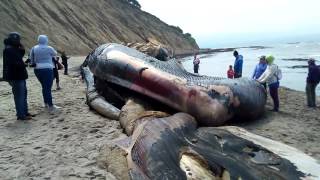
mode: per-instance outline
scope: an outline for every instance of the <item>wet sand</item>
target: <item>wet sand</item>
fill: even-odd
[[[81,81],[78,68],[85,57],[72,57],[69,62],[70,68],[70,75],[67,76],[63,75],[63,71],[59,71],[62,90],[57,91],[53,90],[54,103],[61,107],[60,112],[54,115],[50,115],[43,107],[43,105],[40,85],[33,73],[33,69],[29,69],[29,79],[27,80],[29,109],[31,113],[36,114],[32,121],[23,122],[16,120],[13,98],[9,85],[5,82],[0,82],[0,175],[0,179],[32,179],[30,178],[49,179],[116,179],[108,170],[99,167],[97,161],[99,161],[99,152],[105,144],[107,144],[116,139],[125,137],[118,121],[107,119],[90,110],[86,104],[85,95],[85,84]],[[297,148],[317,159],[320,160],[320,108],[312,109],[306,107],[305,96],[303,92],[294,91],[283,87],[280,91],[281,111],[278,113],[267,111],[263,117],[257,120],[249,122],[234,124],[245,128],[251,132],[276,140]],[[270,98],[266,108],[271,109]],[[0,70],[2,74],[2,67],[0,63]],[[112,158],[117,159],[117,157],[109,157]],[[53,88],[55,90],[55,82]]]

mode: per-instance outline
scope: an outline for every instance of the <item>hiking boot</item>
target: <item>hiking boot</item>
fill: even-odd
[[[49,107],[48,103],[47,105],[46,103],[43,107],[43,108],[48,109]]]
[[[37,115],[35,114],[27,113],[26,116],[29,117],[35,117]]]
[[[18,117],[17,120],[23,120],[21,121],[30,120],[33,118],[29,116],[24,116],[26,117]]]
[[[50,107],[49,106],[48,110],[50,114],[55,114],[60,112],[59,108],[60,110],[61,108],[61,107],[54,105]]]
[[[61,109],[62,107],[55,105],[52,106],[57,109]]]

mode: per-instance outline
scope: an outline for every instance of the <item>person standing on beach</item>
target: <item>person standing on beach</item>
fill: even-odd
[[[64,67],[64,75],[68,75],[68,59],[71,58],[66,55],[65,51],[62,51],[61,54],[62,63]]]
[[[310,59],[308,62],[308,75],[306,81],[306,89],[307,103],[308,107],[316,107],[316,95],[315,90],[318,84],[319,84],[320,78],[320,71],[319,67],[316,66],[315,61],[314,59]]]
[[[12,91],[14,98],[17,120],[28,120],[32,119],[31,115],[28,111],[27,97],[27,93],[26,80],[28,76],[25,63],[23,61],[23,57],[25,53],[25,50],[23,46],[20,42],[21,37],[19,33],[15,32],[11,32],[8,36],[4,41],[5,47],[3,51],[3,79],[8,82],[11,87],[12,87]]]
[[[53,71],[54,65],[52,59],[52,58],[56,56],[57,54],[56,50],[50,46],[48,46],[48,37],[45,35],[39,35],[38,40],[39,44],[35,46],[31,49],[30,58],[32,63],[35,67],[34,72],[42,87],[42,91],[44,103],[46,108],[50,111],[48,112],[53,113],[57,110],[57,106],[54,106],[52,100],[52,95],[51,90],[53,83],[54,75]]]
[[[259,79],[259,78],[263,73],[266,69],[267,67],[266,59],[266,56],[261,56],[259,60],[259,62],[256,66],[252,76],[252,79],[256,80]],[[265,88],[266,90],[266,83],[262,83],[262,84]]]
[[[234,77],[234,71],[232,65],[229,65],[229,70],[227,72],[227,76],[229,79],[233,79]]]
[[[59,71],[58,73],[59,67],[58,65],[59,61],[59,57],[53,57],[52,59],[54,67],[53,69],[54,77],[55,81],[56,79],[56,90],[60,90],[61,88],[59,82]]]
[[[239,55],[238,51],[234,51],[233,54],[236,59],[235,58],[234,67],[234,71],[235,73],[234,78],[238,78],[242,77],[242,73],[243,61],[243,56],[241,55]]]
[[[266,56],[267,67],[265,71],[262,74],[257,80],[257,81],[261,83],[265,83],[265,81],[268,85],[270,93],[270,95],[273,101],[274,107],[272,111],[278,112],[279,110],[279,100],[278,93],[279,85],[279,81],[281,78],[279,73],[280,71],[279,67],[275,64],[273,63],[275,58],[272,56],[268,56],[267,58]]]
[[[197,56],[197,53],[196,55],[195,53],[193,62],[194,68],[194,73],[198,73],[199,68],[200,60]]]

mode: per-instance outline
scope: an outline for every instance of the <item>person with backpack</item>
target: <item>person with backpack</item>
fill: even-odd
[[[282,77],[281,69],[275,64],[274,63],[274,59],[276,59],[272,56],[267,56],[269,57],[266,57],[267,64],[267,68],[257,80],[257,81],[261,83],[265,83],[266,82],[269,88],[270,94],[271,97],[273,101],[274,107],[272,111],[277,112],[279,111],[279,96],[278,98],[279,81]]]
[[[315,60],[314,59],[310,59],[308,62],[308,75],[306,81],[306,89],[307,103],[308,107],[316,107],[316,91],[315,93],[316,88],[319,83],[320,79],[320,67],[319,67],[315,64]]]
[[[12,87],[12,91],[14,98],[16,112],[17,120],[28,120],[32,119],[32,115],[28,112],[27,95],[27,91],[26,80],[28,76],[26,68],[26,65],[23,60],[23,57],[25,53],[25,50],[23,46],[20,42],[21,37],[19,33],[15,32],[11,32],[8,36],[4,41],[5,47],[3,51],[3,79],[8,82],[11,87]]]

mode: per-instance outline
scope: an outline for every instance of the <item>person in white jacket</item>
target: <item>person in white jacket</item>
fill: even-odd
[[[267,64],[267,68],[264,72],[258,79],[257,81],[261,83],[265,83],[265,81],[268,85],[270,93],[270,95],[273,101],[274,107],[272,111],[278,112],[279,110],[279,100],[278,93],[279,83],[279,79],[278,75],[279,67],[275,64],[273,63],[275,58],[273,56],[269,56],[266,58]]]

